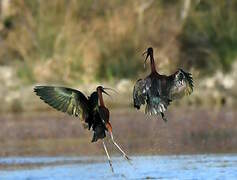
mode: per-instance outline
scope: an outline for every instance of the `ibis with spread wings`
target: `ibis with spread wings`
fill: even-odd
[[[105,90],[111,88],[103,88],[102,86],[98,86],[94,92],[88,97],[87,97],[81,92],[77,90],[65,87],[47,86],[36,86],[34,89],[35,93],[46,103],[59,111],[61,111],[73,116],[78,117],[82,121],[84,128],[92,129],[94,133],[93,134],[92,142],[96,142],[97,140],[101,139],[112,171],[113,171],[112,163],[105,144],[104,139],[106,136],[106,132],[108,131],[111,137],[113,143],[128,161],[130,159],[126,154],[114,140],[112,132],[112,127],[109,120],[110,115],[109,111],[105,106],[102,93],[109,95]]]
[[[181,98],[185,95],[190,95],[193,91],[193,81],[192,74],[185,71],[179,68],[174,74],[168,75],[162,75],[157,72],[154,59],[153,52],[153,48],[149,47],[144,54],[146,54],[145,63],[149,56],[150,58],[150,62],[151,72],[146,78],[137,80],[133,90],[133,102],[135,108],[140,109],[141,105],[145,105],[146,103],[145,113],[151,115],[161,115],[162,118],[166,123],[167,119],[164,114],[170,104],[173,100]]]

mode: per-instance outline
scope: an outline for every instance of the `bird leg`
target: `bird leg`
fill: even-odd
[[[113,143],[123,155],[123,156],[127,161],[128,159],[129,164],[131,159],[127,156],[127,155],[120,147],[114,140],[112,132],[109,134],[111,135],[111,139]]]
[[[103,146],[107,156],[109,162],[110,168],[111,166],[111,170],[114,174],[114,172],[112,164],[111,159],[108,152],[105,144],[103,140]]]

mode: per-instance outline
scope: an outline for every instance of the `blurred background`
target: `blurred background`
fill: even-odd
[[[182,154],[205,153],[230,153],[237,152],[237,51],[237,1],[233,0],[141,0],[133,1],[111,0],[90,0],[84,1],[68,0],[43,1],[39,0],[0,0],[0,138],[0,156],[80,155],[105,155],[101,143],[90,143],[92,136],[91,132],[83,129],[79,120],[52,109],[33,94],[33,86],[38,85],[58,85],[76,88],[88,95],[94,90],[97,85],[102,85],[116,89],[120,94],[111,93],[112,98],[106,98],[106,104],[110,109],[114,135],[128,154],[132,155],[141,154]],[[182,68],[192,73],[195,85],[194,91],[192,95],[172,104],[167,111],[168,122],[164,123],[161,118],[145,116],[142,110],[138,111],[132,108],[132,92],[135,81],[146,76],[150,72],[149,63],[144,70],[143,64],[144,60],[142,53],[150,46],[154,47],[156,65],[159,72],[167,75],[175,72],[178,68]],[[117,152],[110,144],[108,149],[112,154]]]

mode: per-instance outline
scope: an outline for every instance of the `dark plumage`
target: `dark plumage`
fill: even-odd
[[[98,100],[98,92],[96,91],[94,92],[87,98],[84,94],[77,90],[69,88],[64,87],[44,86],[37,86],[33,89],[36,93],[43,101],[59,111],[65,112],[72,116],[79,117],[83,124],[84,128],[93,129],[94,133],[93,137],[92,142],[96,142],[98,139],[102,139],[106,137],[106,135],[105,131],[107,131],[106,124],[109,124],[109,119],[107,118],[105,122],[101,116],[100,116]]]
[[[106,136],[106,131],[109,132],[113,143],[119,150],[128,161],[129,158],[114,140],[112,132],[112,127],[109,121],[109,117],[110,115],[109,110],[105,107],[103,99],[102,93],[109,95],[105,90],[110,88],[103,88],[102,86],[98,86],[94,92],[87,98],[84,94],[77,90],[69,88],[64,87],[46,86],[36,86],[34,89],[35,93],[46,103],[52,107],[60,111],[65,112],[72,116],[79,117],[83,124],[84,128],[92,129],[94,133],[93,135],[92,142],[96,142],[97,140],[102,139],[102,141]],[[103,140],[103,145],[106,153],[107,154],[112,171],[113,171],[112,165],[106,146]]]
[[[152,48],[148,48],[146,52],[147,54],[145,61],[150,57],[151,69],[151,73],[144,79],[138,79],[134,87],[133,92],[134,107],[140,110],[140,106],[146,104],[145,113],[151,115],[155,114],[160,114],[163,120],[167,121],[164,113],[172,100],[183,97],[185,95],[190,95],[193,91],[193,81],[191,73],[188,73],[181,69],[173,74],[168,76],[164,75],[161,75],[156,71]]]

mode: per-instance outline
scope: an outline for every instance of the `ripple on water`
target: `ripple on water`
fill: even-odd
[[[0,166],[2,166],[0,173],[0,179],[8,180],[19,179],[43,179],[47,180],[52,179],[64,180],[69,179],[133,179],[221,179],[237,179],[237,154],[223,154],[221,155],[191,155],[169,156],[136,156],[132,157],[132,166],[130,165],[120,157],[113,157],[112,159],[115,172],[114,174],[112,173],[105,157],[16,157],[0,158]],[[20,168],[14,168],[17,164]],[[7,165],[9,167],[4,169]]]

